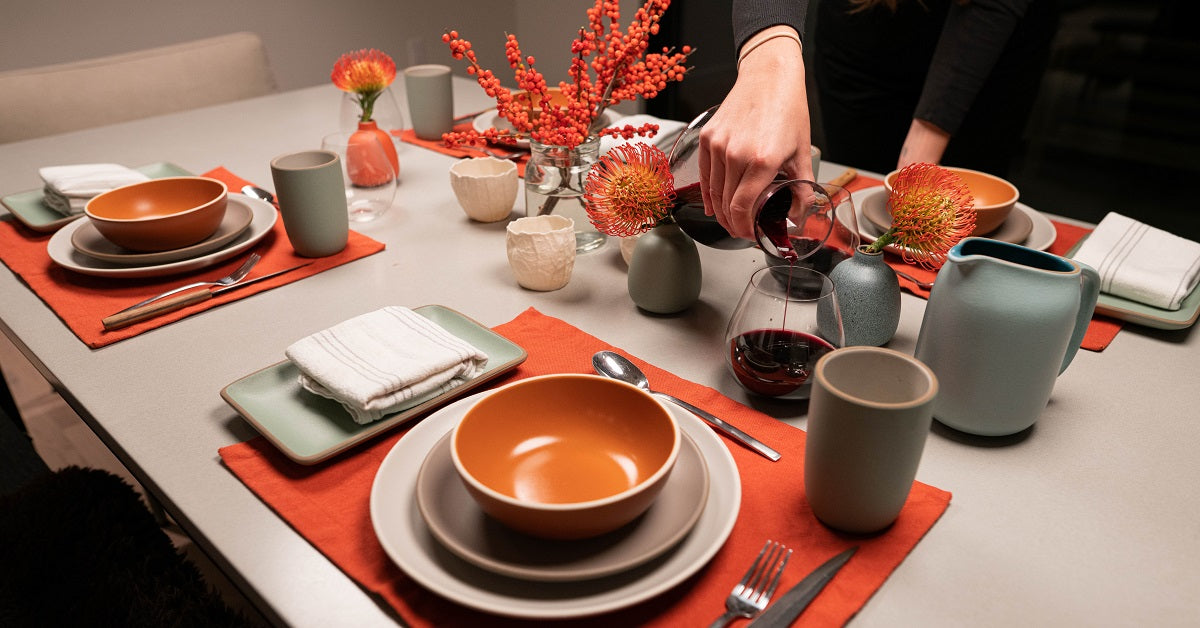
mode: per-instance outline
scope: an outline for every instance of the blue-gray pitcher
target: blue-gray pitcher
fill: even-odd
[[[933,406],[933,416],[944,424],[967,433],[990,436],[1015,434],[1033,425],[1048,402],[1057,376],[1066,369],[1079,349],[1100,292],[1097,271],[1082,263],[1022,246],[984,238],[966,238],[952,248],[935,281],[924,316],[914,356],[932,368],[940,383],[940,392]]]

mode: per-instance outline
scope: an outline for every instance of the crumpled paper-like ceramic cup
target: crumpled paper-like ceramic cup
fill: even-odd
[[[519,190],[517,168],[512,161],[487,157],[459,160],[449,169],[451,186],[460,205],[471,219],[482,222],[495,222],[508,218],[514,205]]]
[[[573,219],[551,214],[547,215],[520,218],[508,224],[506,238],[508,259],[514,276],[523,288],[540,291],[550,291],[562,288],[569,282],[575,260],[575,236]]]

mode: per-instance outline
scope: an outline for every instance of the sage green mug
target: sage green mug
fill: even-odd
[[[336,152],[324,150],[309,150],[282,155],[272,160],[271,169],[280,211],[288,238],[297,254],[306,257],[325,257],[342,251],[348,243],[349,224],[347,203],[340,159]]]

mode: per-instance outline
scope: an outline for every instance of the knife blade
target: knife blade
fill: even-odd
[[[791,625],[851,557],[859,547],[855,546],[828,560],[785,593],[779,600],[748,625],[757,628],[783,628]]]
[[[313,262],[307,262],[296,266],[274,272],[228,286],[215,289],[210,288],[188,292],[169,298],[156,301],[140,307],[118,313],[102,319],[103,326],[107,330],[117,329],[166,313],[191,305],[205,301],[219,294],[234,290],[262,281],[273,278],[309,265]]]

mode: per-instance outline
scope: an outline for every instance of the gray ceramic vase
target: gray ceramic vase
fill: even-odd
[[[678,225],[672,223],[657,226],[639,237],[630,260],[628,275],[628,292],[634,303],[641,309],[658,314],[670,314],[684,311],[697,301],[701,288],[702,272],[699,256],[694,241],[681,230]]]
[[[874,253],[867,252],[865,246],[859,246],[852,257],[839,263],[830,273],[842,314],[846,346],[880,346],[890,341],[898,327],[901,303],[899,282],[895,272],[886,264],[882,252]]]

